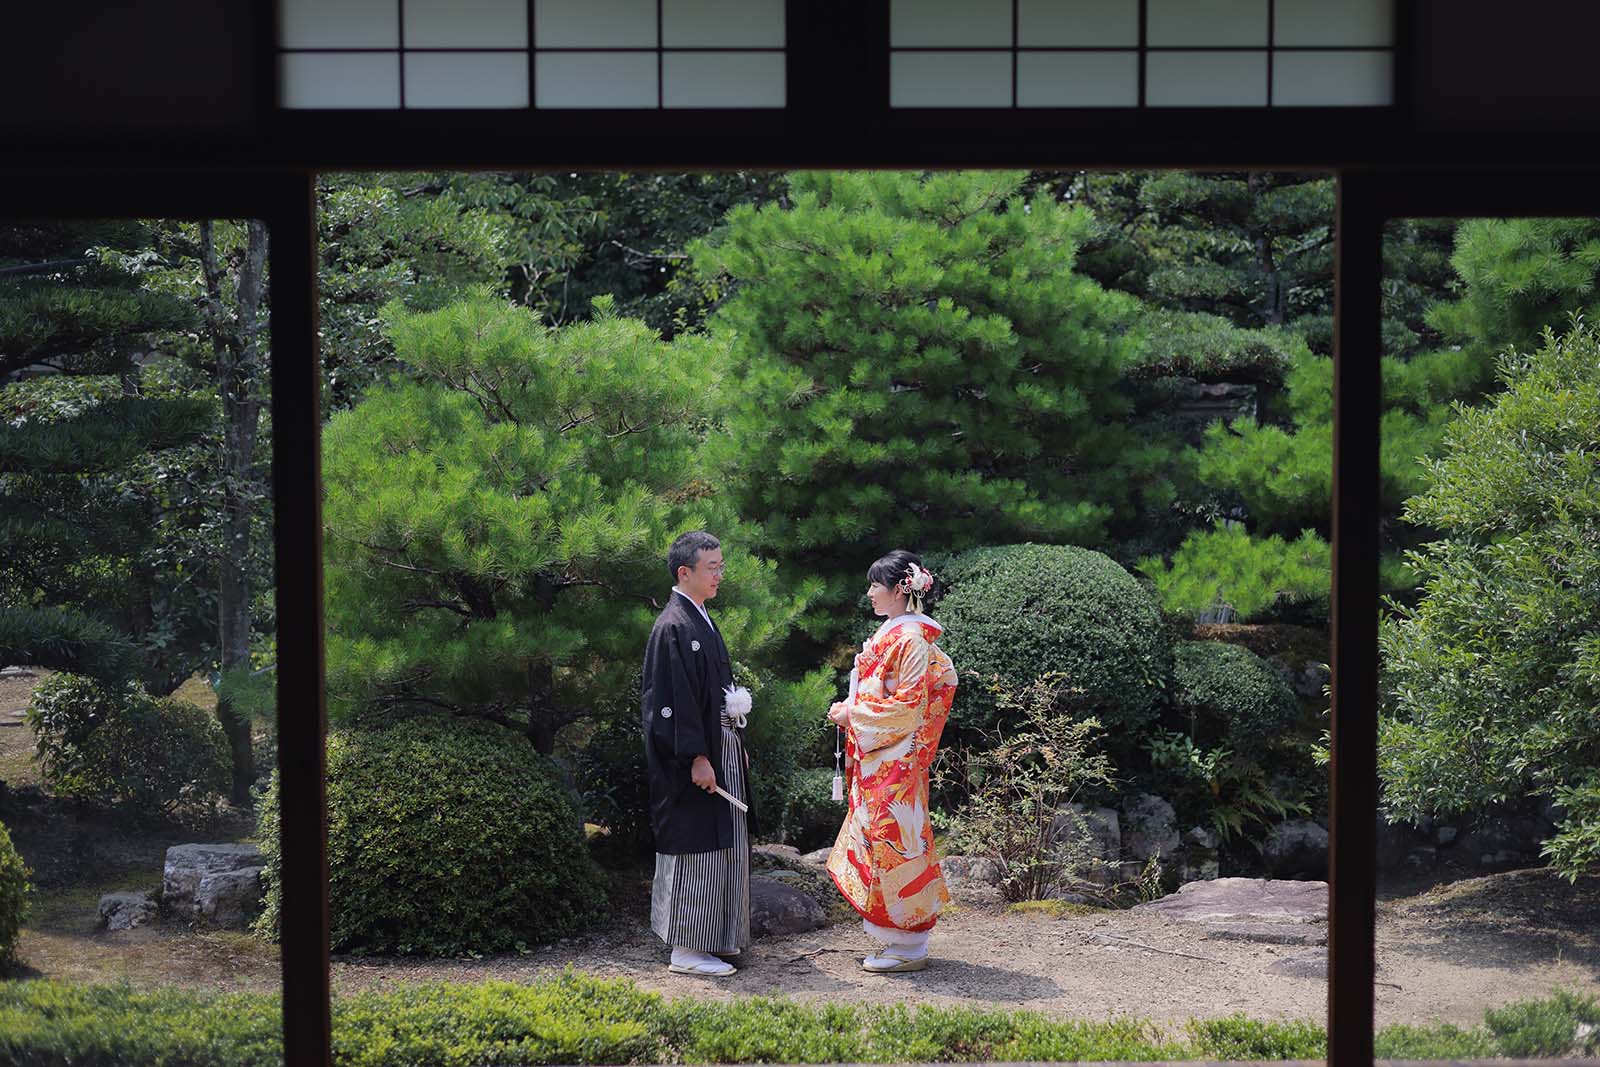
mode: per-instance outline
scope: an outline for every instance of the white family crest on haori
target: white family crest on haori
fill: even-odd
[[[691,640],[691,647],[692,651],[698,652],[701,648],[701,643],[697,640]]]
[[[752,707],[752,695],[746,687],[733,685],[724,689],[724,714],[740,729],[746,726],[749,713]]]

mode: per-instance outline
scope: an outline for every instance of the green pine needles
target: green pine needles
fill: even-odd
[[[1146,496],[1164,497],[1166,452],[1130,435],[1120,420],[1128,401],[1115,385],[1126,357],[1125,331],[1136,303],[1073,271],[1076,249],[1090,227],[1088,213],[1041,195],[1024,200],[1021,172],[794,174],[788,204],[735,208],[720,239],[696,247],[703,272],[724,272],[736,288],[712,324],[734,335],[733,366],[741,391],[730,407],[720,465],[735,477],[741,513],[762,527],[764,547],[780,560],[827,583],[801,624],[812,639],[829,644],[844,640],[848,614],[872,560],[894,546],[941,552],[1015,539],[1096,544]]]
[[[422,314],[391,307],[386,321],[396,351],[411,369],[328,422],[325,441],[329,682],[337,717],[374,704],[412,704],[491,719],[525,730],[540,752],[550,753],[559,728],[593,714],[598,694],[619,691],[636,675],[638,652],[672,583],[664,562],[670,541],[686,529],[707,528],[726,540],[727,577],[715,607],[734,654],[745,657],[785,633],[811,593],[806,582],[788,583],[780,595],[771,564],[757,559],[706,454],[727,371],[726,347],[714,339],[691,337],[667,344],[641,322],[617,317],[600,301],[594,321],[553,331],[523,307],[479,298]]]

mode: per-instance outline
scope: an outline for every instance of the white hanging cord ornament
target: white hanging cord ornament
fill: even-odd
[[[835,772],[832,781],[831,799],[835,802],[841,802],[844,798],[842,766],[841,762],[842,754],[842,728],[836,726]]]

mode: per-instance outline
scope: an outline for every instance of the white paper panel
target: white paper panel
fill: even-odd
[[[1017,102],[1019,107],[1136,107],[1138,103],[1138,58],[1136,52],[1028,52],[1018,53]]]
[[[668,108],[782,108],[786,94],[784,54],[776,52],[664,52],[663,57],[663,105]]]
[[[527,0],[404,0],[404,38],[406,48],[527,48]]]
[[[1386,51],[1341,51],[1337,52],[1280,52],[1275,55],[1273,74],[1273,106],[1342,106],[1346,107],[1387,106],[1393,103],[1393,54]]]
[[[657,14],[655,0],[535,0],[535,48],[580,47],[616,48],[655,47],[657,43]]]
[[[934,107],[1010,107],[1012,102],[1011,70],[1012,54],[1008,51],[987,53],[959,52],[896,52],[891,54],[890,74],[891,106],[898,108]]]
[[[1149,0],[1147,18],[1147,43],[1152,46],[1265,46],[1268,41],[1268,0]]]
[[[287,53],[280,56],[281,107],[293,109],[336,108],[399,109],[399,53]]]
[[[280,48],[369,48],[397,47],[399,42],[399,0],[278,0]]]
[[[575,53],[541,53],[535,57],[535,87],[537,108],[653,108],[657,106],[657,54],[593,52]]]
[[[526,53],[464,53],[429,52],[405,54],[406,108],[524,108],[528,106],[528,57]]]
[[[662,42],[664,47],[783,47],[785,43],[784,0],[662,0]]]
[[[1266,52],[1224,52],[1150,52],[1146,59],[1146,104],[1153,107],[1198,107],[1265,106],[1267,102]]]
[[[1012,43],[1012,0],[891,0],[891,47],[1010,47]]]
[[[1020,47],[1136,47],[1138,43],[1138,0],[1018,0],[1018,42]]]
[[[1290,46],[1391,46],[1394,42],[1394,0],[1277,0],[1274,17],[1275,44]]]

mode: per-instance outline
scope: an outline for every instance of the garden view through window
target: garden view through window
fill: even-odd
[[[1326,1052],[1334,179],[1314,172],[720,172],[327,174],[318,179],[329,874],[335,1062],[561,1063],[1317,1059]],[[279,838],[273,761],[271,568],[264,415],[242,455],[240,404],[262,395],[266,312],[255,226],[190,223],[0,229],[0,500],[5,506],[0,668],[0,947],[15,960],[0,992],[0,1052],[147,1063],[180,1042],[195,1063],[278,1063]],[[1600,451],[1600,351],[1586,323],[1598,255],[1592,223],[1410,220],[1386,230],[1377,1055],[1400,1059],[1599,1054],[1595,771],[1600,605],[1594,458]],[[166,846],[204,845],[234,865],[194,881],[232,887],[238,915],[181,912]],[[100,894],[158,887],[132,930],[104,929]],[[74,532],[109,503],[145,518],[106,544]],[[158,593],[123,611],[134,573]]]

